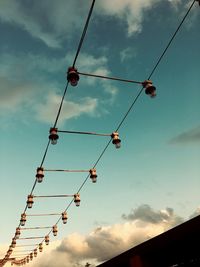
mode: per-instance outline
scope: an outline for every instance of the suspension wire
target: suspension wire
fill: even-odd
[[[62,130],[58,130],[58,132],[64,133],[77,134],[90,135],[105,136],[111,136],[111,134],[98,133],[94,132],[89,132],[75,131]]]
[[[82,33],[81,39],[80,39],[76,54],[74,59],[73,66],[74,67],[76,63],[76,61],[80,52],[82,46],[87,30],[89,23],[92,13],[95,2],[95,0],[93,0],[93,1],[90,8],[86,22]]]
[[[194,0],[188,10],[174,33],[171,38],[163,52],[159,58],[156,64],[150,74],[148,78],[148,81],[151,78],[157,68],[167,51],[171,44],[181,27],[183,23],[188,15],[194,4],[196,0]],[[117,126],[116,130],[117,132],[122,125],[128,115],[132,109],[133,107],[136,103],[143,91],[144,87],[139,91],[139,92],[133,101],[127,112],[125,114],[118,126]]]
[[[118,81],[130,83],[141,84],[143,83],[141,81],[131,80],[114,77],[111,77],[100,75],[86,73],[80,72],[76,72],[79,74],[85,76],[93,77],[97,78],[101,78],[106,79]]]
[[[73,64],[73,66],[75,65],[76,61],[81,49],[84,39],[84,38],[86,34],[89,23],[90,18],[92,13],[95,2],[95,0],[93,0],[92,4],[90,8],[88,16],[84,27],[83,31],[78,47]],[[54,128],[56,127],[60,114],[64,100],[68,88],[69,82],[70,81],[68,81],[65,88],[60,105],[58,111],[54,124]],[[48,150],[50,142],[50,140],[48,140],[48,144],[47,145],[41,162],[40,166],[41,168],[45,160]],[[37,182],[36,178],[35,181],[31,190],[31,193],[29,194],[32,194],[36,186]],[[23,213],[25,213],[28,207],[27,203],[26,205]],[[20,225],[19,223],[19,225],[18,228]]]
[[[172,42],[176,36],[182,25],[192,8],[196,0],[194,0],[183,18],[175,32],[161,55],[158,60],[150,74],[148,78],[149,79],[151,78],[166,53]],[[82,35],[79,44],[75,57],[73,64],[73,68],[74,67],[81,48],[87,29],[92,12],[94,6],[95,0],[93,0],[88,16]],[[122,125],[135,104],[142,93],[144,86],[139,92],[133,101],[133,102],[119,124],[116,129],[117,132],[119,129]],[[64,99],[68,86],[68,82],[65,88],[65,89],[61,102],[56,119],[54,125],[54,127],[56,127],[58,119],[60,115],[61,110]],[[109,140],[102,152],[98,158],[94,165],[94,169],[95,168],[106,151],[108,147],[110,144],[111,140]],[[78,193],[79,193],[85,184],[89,177],[89,175],[88,175],[79,188],[77,192]],[[50,141],[49,141],[43,158],[42,161],[41,166],[43,165],[48,149]],[[66,208],[65,210],[66,212],[73,202],[73,198]],[[34,189],[36,184],[36,180],[33,187],[33,188],[31,192],[33,192]],[[57,222],[56,225],[58,224],[62,217],[60,217]],[[52,233],[52,228],[51,230],[48,234]],[[128,82],[125,79],[124,82]],[[83,75],[85,74],[81,73],[79,73]],[[106,77],[102,77],[100,78],[104,78]],[[27,207],[28,206],[26,206],[25,211]]]
[[[194,0],[183,19],[179,25],[177,29],[173,35],[164,51],[160,57],[156,65],[150,74],[148,79],[150,79],[154,72],[156,68],[157,68],[163,57],[167,51],[170,45],[178,32],[180,28],[190,11],[196,0]],[[124,122],[130,112],[137,101],[141,95],[143,91],[144,87],[143,87],[136,96],[133,101],[127,112],[126,112],[124,116],[118,125],[116,129],[116,131],[118,131]],[[108,147],[110,144],[111,140],[108,141],[110,142],[108,142],[100,155],[94,165],[93,168],[95,168],[106,151]],[[88,175],[83,182],[79,188],[77,192],[78,193],[79,193],[87,181],[89,177],[89,175]],[[68,209],[69,208],[73,201],[71,201],[72,202],[68,205]],[[80,74],[82,74],[81,72]]]
[[[69,81],[68,81],[64,91],[60,105],[58,111],[55,121],[53,128],[54,127],[55,128],[57,124],[59,118],[63,103],[65,97],[68,87]]]
[[[149,79],[151,78],[158,66],[166,53],[172,42],[176,36],[182,25],[189,13],[193,6],[196,1],[197,0],[194,0],[190,6],[188,10],[182,20],[174,33],[171,38],[163,52],[159,58],[153,69],[148,78]]]
[[[27,214],[27,216],[56,216],[61,214],[59,213],[51,213],[47,214]]]
[[[16,249],[17,247],[21,247],[32,246],[34,247],[38,245],[39,244],[23,244],[25,245],[21,244],[23,245],[16,245]]]
[[[20,230],[32,230],[45,229],[49,229],[52,227],[48,226],[43,226],[45,227],[33,227],[25,228],[27,227],[23,228],[20,228]],[[59,213],[59,215],[60,215],[60,214]]]
[[[44,171],[53,172],[79,172],[77,173],[82,172],[89,172],[89,170],[70,170],[56,169],[44,169]]]
[[[120,127],[121,127],[125,120],[128,115],[132,109],[133,107],[136,103],[143,91],[144,87],[139,91],[139,92],[133,101],[127,112],[125,114],[118,126],[117,125],[116,131],[118,131]]]

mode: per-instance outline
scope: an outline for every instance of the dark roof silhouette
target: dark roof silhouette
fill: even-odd
[[[200,241],[200,215],[199,215],[151,239],[140,244],[117,256],[97,266],[100,267],[161,267],[196,266],[200,267],[200,249],[199,245]]]

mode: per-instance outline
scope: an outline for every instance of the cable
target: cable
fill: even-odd
[[[169,42],[163,52],[159,58],[152,71],[150,74],[148,79],[150,79],[160,63],[165,54],[170,46],[175,37],[180,29],[182,25],[189,13],[193,6],[196,1],[197,0],[194,0],[188,10],[180,23],[178,27],[172,36]]]
[[[75,64],[79,54],[85,37],[89,23],[92,12],[94,7],[95,1],[96,0],[93,0],[92,4],[90,8],[86,22],[83,30],[82,34],[77,50],[73,63],[73,67]],[[56,127],[60,114],[64,100],[68,87],[69,82],[68,81],[64,91],[60,105],[58,111],[54,124],[54,128]],[[50,142],[50,140],[49,140],[47,145],[41,162],[40,167],[42,167],[44,162],[47,155],[48,150]],[[35,180],[30,194],[32,194],[36,186],[37,182],[36,178]],[[24,213],[26,212],[28,205],[26,204],[24,211]],[[20,225],[19,223],[18,228]]]
[[[91,16],[95,2],[95,0],[93,0],[92,4],[90,8],[86,22],[83,30],[82,34],[77,50],[74,60],[73,65],[74,68],[77,59],[80,52],[80,50],[82,46],[87,30]]]
[[[106,79],[118,81],[130,83],[141,84],[143,83],[141,81],[131,80],[114,77],[111,77],[100,75],[86,73],[80,72],[76,72],[79,74],[85,76],[93,77],[97,78],[101,78]]]
[[[176,36],[182,25],[196,1],[197,0],[194,0],[179,25],[175,32],[171,38],[163,52],[159,58],[153,69],[150,74],[148,79],[150,79],[159,65],[161,61],[166,53],[172,42]],[[73,64],[73,68],[75,64],[79,54],[85,37],[89,22],[93,9],[95,1],[96,0],[93,0],[88,16],[86,22],[78,47]],[[142,88],[134,99],[131,105],[116,128],[117,132],[124,122],[126,118],[141,95],[144,88]],[[57,115],[55,120],[54,127],[56,127],[60,114],[65,96],[67,91],[68,86],[68,82],[67,84],[64,91],[64,92],[58,111]],[[96,167],[106,151],[111,141],[110,139],[109,141],[96,161],[94,165],[94,167]],[[105,77],[105,76],[96,75],[96,77],[105,78],[109,79],[122,81],[127,82],[136,82],[134,81],[126,80],[122,79]],[[45,150],[45,152],[40,166],[42,167],[43,164],[45,160],[48,150],[50,142],[50,140],[49,140]],[[89,177],[89,175],[88,175],[79,188],[77,192],[78,193],[79,193],[85,184]],[[65,211],[70,207],[73,202],[73,198],[71,201],[65,210]],[[35,180],[31,193],[33,192],[36,185],[36,180]],[[28,237],[30,238],[25,238],[28,239],[32,239],[37,237]],[[61,220],[61,217],[60,217],[56,224]],[[94,76],[95,78],[95,75],[87,75],[90,76]],[[52,228],[49,233],[49,235],[52,231]],[[27,208],[27,204],[25,210],[25,212]],[[79,74],[86,75],[82,73],[81,73]],[[135,83],[139,83],[141,82],[137,82]]]
[[[181,26],[185,20],[190,11],[194,4],[196,0],[194,0],[192,4],[189,8],[187,12],[176,30],[169,42],[159,59],[149,76],[148,80],[150,79],[153,74],[164,56],[179,30]],[[141,95],[143,91],[144,87],[143,87],[136,96],[133,101],[131,105],[125,114],[122,119],[119,123],[116,129],[116,131],[118,131],[124,122],[130,112],[137,101]],[[106,151],[109,145],[110,145],[111,139],[106,145],[102,152],[95,163],[93,167],[94,168],[95,168]],[[78,193],[79,193],[87,181],[89,177],[89,175],[88,175],[83,182],[79,188],[77,192]],[[108,78],[103,76],[97,75],[97,77],[102,78]],[[71,202],[66,209],[66,210],[69,208],[73,201],[71,201]],[[57,221],[59,222],[61,218]],[[94,75],[89,75],[92,76],[96,76]],[[83,74],[83,75],[85,74],[81,73],[79,74]],[[113,80],[115,79],[114,77]]]

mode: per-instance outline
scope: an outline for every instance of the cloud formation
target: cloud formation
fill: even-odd
[[[130,36],[136,33],[138,33],[142,31],[142,24],[144,17],[145,11],[149,10],[154,7],[160,1],[158,0],[136,0],[134,1],[130,0],[126,0],[122,1],[118,0],[110,1],[103,0],[98,2],[97,13],[99,8],[99,12],[103,12],[104,14],[113,16],[117,17],[117,18],[125,21],[127,25],[127,30],[128,36]]]
[[[68,101],[63,100],[63,104],[62,111],[59,118],[59,123],[63,123],[64,121],[75,117],[76,118],[83,114],[94,115],[94,113],[98,105],[98,101],[96,98],[87,97],[83,98],[78,102]],[[35,106],[36,114],[37,119],[43,122],[50,123],[54,120],[58,111],[62,96],[54,93],[50,93],[47,97],[46,99],[46,103],[39,104]]]
[[[77,31],[81,31],[85,22],[91,2],[87,1],[82,2],[71,0],[66,1],[64,0],[60,0],[56,2],[53,0],[34,1],[18,0],[19,1],[12,0],[0,0],[0,20],[7,23],[16,25],[29,33],[33,37],[40,40],[49,47],[52,48],[57,49],[62,47],[63,41],[70,40]],[[145,12],[155,8],[157,4],[163,2],[160,0],[123,0],[125,1],[117,0],[108,1],[106,0],[97,1],[93,12],[98,15],[114,16],[120,20],[125,21],[127,25],[127,32],[129,36],[142,31],[142,24],[145,16]],[[180,5],[180,0],[167,0],[171,5],[176,8]]]
[[[156,224],[158,224],[164,222],[170,222],[174,226],[182,222],[182,218],[176,216],[172,208],[167,208],[163,210],[158,211],[154,211],[149,205],[145,204],[143,205],[142,205],[136,209],[131,211],[131,213],[127,215],[124,214],[123,213],[122,218],[129,221],[139,220],[145,222]]]
[[[102,226],[98,227],[85,236],[78,233],[74,233],[63,239],[62,242],[52,249],[49,254],[41,257],[37,262],[37,267],[55,266],[59,267],[80,266],[85,266],[85,262],[95,263],[97,264],[107,260],[138,244],[155,236],[175,226],[184,220],[175,214],[172,208],[167,208],[157,212],[147,205],[142,205],[127,215],[121,216],[127,221],[108,226]]]
[[[197,127],[192,129],[184,132],[180,134],[172,139],[170,141],[171,144],[185,144],[200,143],[200,126]]]
[[[48,46],[52,48],[60,48],[62,44],[63,39],[70,38],[71,35],[76,29],[81,27],[83,18],[87,16],[88,5],[82,2],[78,3],[72,0],[64,1],[66,0],[59,0],[59,4],[53,0],[33,1],[29,1],[21,0],[17,1],[13,0],[2,0],[0,3],[0,19],[4,22],[17,25],[26,31],[35,38],[39,39],[43,42]]]
[[[48,123],[55,119],[61,99],[60,88],[64,86],[57,81],[57,76],[61,77],[60,72],[64,76],[67,64],[69,65],[73,57],[72,53],[67,54],[65,57],[61,58],[47,57],[43,55],[35,55],[30,53],[17,55],[9,54],[4,54],[1,56],[0,69],[0,84],[1,82],[0,92],[1,96],[0,103],[1,114],[5,111],[10,113],[22,110],[26,108],[33,111],[32,115],[40,121]],[[86,95],[84,98],[75,101],[64,101],[63,110],[60,119],[61,124],[65,120],[80,116],[83,114],[91,115],[100,114],[95,111],[98,107],[98,101],[94,96],[93,98]],[[105,75],[109,75],[109,70],[107,66],[107,58],[104,56],[100,57],[96,57],[82,52],[78,60],[78,65],[80,69],[90,73]],[[80,83],[84,86],[94,86],[98,84],[99,88],[103,88],[103,92],[107,95],[110,102],[114,100],[117,90],[109,81],[103,81],[99,79],[85,77],[81,76],[80,79]]]

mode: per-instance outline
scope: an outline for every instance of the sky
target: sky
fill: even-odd
[[[62,267],[82,267],[88,262],[93,266],[107,260],[144,241],[200,214],[199,191],[200,184],[199,149],[200,142],[199,67],[200,62],[199,39],[200,8],[196,2],[188,16],[151,78],[156,88],[157,96],[152,99],[143,92],[119,129],[121,148],[117,150],[111,143],[96,166],[98,176],[95,185],[88,179],[80,190],[81,206],[76,208],[73,202],[67,210],[68,216],[67,224],[58,223],[58,234],[56,238],[50,233],[50,246],[44,246],[44,251],[28,265],[39,267],[53,266]],[[11,242],[35,180],[36,169],[40,166],[48,140],[49,129],[53,126],[67,81],[66,74],[68,67],[72,65],[89,9],[92,1],[57,0],[28,1],[0,0],[0,126],[2,136],[0,142],[1,189],[0,258],[3,258]],[[81,72],[90,73],[140,81],[146,80],[192,2],[184,0],[111,0],[96,0],[88,29],[75,66]],[[81,76],[77,87],[69,86],[63,103],[57,126],[59,130],[82,131],[110,134],[116,129],[141,89],[140,85]],[[47,169],[90,170],[109,141],[109,137],[60,133],[57,145],[50,145],[43,166]],[[68,173],[46,172],[42,184],[37,183],[33,195],[44,195],[75,194],[86,179],[88,173]],[[33,208],[27,211],[27,215],[36,214],[61,213],[67,208],[72,198],[34,198]],[[60,216],[27,217],[26,227],[53,226]],[[48,229],[22,231],[21,237],[44,236],[48,233]],[[17,245],[30,244],[30,240],[18,240]],[[27,246],[14,251],[28,250]],[[33,242],[39,244],[40,239]]]

